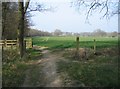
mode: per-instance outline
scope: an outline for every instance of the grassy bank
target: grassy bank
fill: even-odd
[[[89,60],[85,60],[79,61],[80,60],[75,60],[69,57],[70,56],[68,52],[65,52],[65,58],[67,59],[63,60],[60,60],[58,63],[58,71],[60,71],[61,75],[67,74],[68,75],[70,79],[64,79],[64,76],[63,78],[65,86],[67,84],[67,80],[70,80],[71,85],[74,86],[84,86],[84,87],[88,86],[97,87],[95,86],[100,87],[117,87],[119,86],[118,81],[118,71],[119,73],[118,68],[118,52],[117,50],[119,49],[114,48],[114,51],[112,47],[111,49],[110,47],[109,52],[106,52],[104,51],[108,49],[103,48],[105,49],[101,49],[100,48],[99,53],[105,52],[102,54],[98,55],[94,55],[90,57],[89,56]]]
[[[40,52],[37,51],[32,49],[31,49],[27,50],[27,51],[25,55],[22,59],[20,58],[18,52],[17,54],[16,50],[5,50],[3,51],[3,55],[2,70],[2,86],[5,87],[17,87],[22,86],[23,82],[24,83],[26,76],[26,71],[30,68],[31,64],[38,60],[37,58],[41,59],[40,58]],[[34,67],[34,64],[33,65]]]

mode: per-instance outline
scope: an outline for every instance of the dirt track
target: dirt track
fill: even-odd
[[[62,82],[59,75],[58,74],[56,70],[56,64],[58,57],[59,56],[51,53],[50,52],[49,50],[44,50],[46,51],[43,51],[44,56],[42,60],[46,60],[47,61],[43,63],[42,66],[43,66],[42,70],[44,74],[45,79],[44,79],[43,83],[44,82],[46,87],[60,87],[61,86],[61,82]]]
[[[36,67],[31,66],[29,70],[27,71],[26,72],[26,78],[23,84],[23,87],[32,87],[30,86],[34,87],[32,86],[37,87],[35,86],[40,87],[40,86],[47,87],[61,87],[62,85],[62,81],[59,74],[58,74],[56,70],[57,70],[56,63],[60,57],[60,56],[55,53],[52,53],[48,50],[44,50],[42,51],[43,55],[43,58],[39,60],[35,63]],[[36,75],[35,77],[31,77],[34,75]],[[35,73],[32,72],[35,71]],[[36,78],[37,77],[39,78]]]

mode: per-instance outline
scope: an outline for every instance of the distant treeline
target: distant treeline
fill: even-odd
[[[33,37],[34,36],[97,36],[106,37],[104,36],[110,37],[114,37],[118,36],[118,32],[115,31],[111,32],[106,32],[100,29],[95,30],[92,32],[82,32],[78,33],[70,32],[62,32],[61,30],[57,29],[53,32],[50,32],[33,29],[30,29],[27,36]]]
[[[52,36],[51,33],[47,32],[48,31],[43,31],[34,29],[30,29],[27,35],[28,37],[39,36]]]

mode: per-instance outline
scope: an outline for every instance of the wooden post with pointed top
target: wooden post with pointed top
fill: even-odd
[[[76,37],[76,50],[75,55],[75,59],[79,59],[80,58],[79,51],[79,37]]]
[[[94,38],[94,54],[96,54],[96,40]]]
[[[78,52],[79,48],[79,37],[77,37],[76,40],[76,49]]]

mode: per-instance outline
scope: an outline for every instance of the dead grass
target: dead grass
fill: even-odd
[[[97,87],[95,86],[100,87],[118,87],[118,72],[119,74],[118,67],[118,53],[117,55],[118,49],[116,48],[105,48],[97,50],[97,55],[93,55],[95,54],[91,53],[90,48],[89,50],[88,48],[89,52],[91,55],[88,56],[89,60],[76,60],[74,59],[72,53],[73,55],[74,49],[68,50],[68,49],[65,51],[63,57],[64,55],[65,59],[59,61],[58,64],[58,72],[59,70],[62,75],[66,74],[70,77],[68,79],[71,85],[74,86],[79,86],[83,87],[84,86],[88,87],[90,86]],[[65,81],[67,81],[66,78]],[[65,78],[64,76],[63,79]],[[66,86],[66,83],[65,84]]]
[[[94,55],[94,51],[92,49],[89,48],[79,48],[79,51],[76,51],[76,49],[75,48],[66,49],[64,53],[64,57],[70,58],[71,59],[72,58],[72,59],[76,59],[76,60],[89,60],[90,57]],[[76,54],[78,54],[79,57],[78,58],[76,58]],[[78,52],[80,52],[78,53]],[[77,52],[77,53],[76,53]]]

